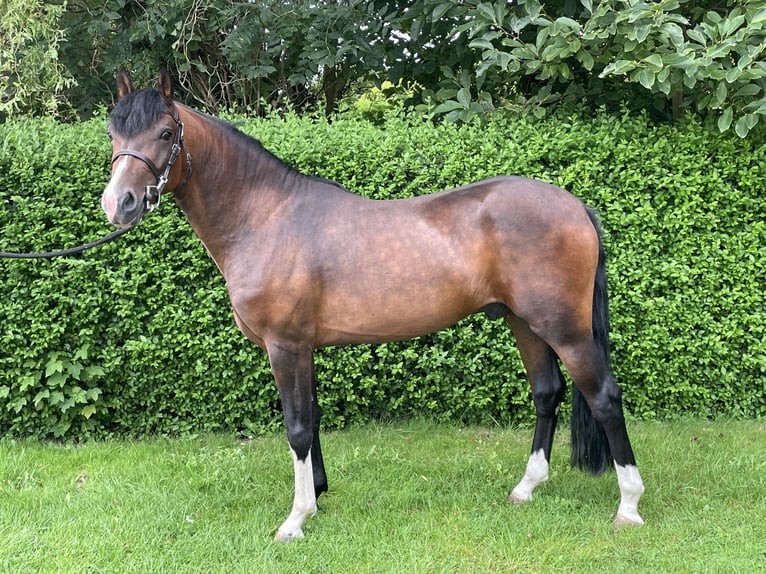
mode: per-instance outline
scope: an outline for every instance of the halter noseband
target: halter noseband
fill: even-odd
[[[169,155],[163,173],[159,169],[149,157],[139,151],[131,149],[123,149],[114,154],[111,161],[112,165],[119,157],[128,156],[141,160],[150,170],[158,181],[155,185],[147,185],[145,189],[145,212],[150,213],[159,205],[162,193],[168,182],[170,173],[179,155],[184,149],[184,125],[180,119],[177,108],[173,105],[172,112],[166,112],[174,121],[177,127]],[[192,175],[192,161],[190,153],[186,151],[187,170],[186,175],[179,188],[186,184]]]

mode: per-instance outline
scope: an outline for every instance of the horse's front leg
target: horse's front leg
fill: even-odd
[[[303,537],[302,526],[306,518],[315,515],[317,510],[312,459],[316,458],[321,465],[321,454],[313,457],[311,451],[315,440],[314,419],[315,414],[313,386],[313,349],[308,345],[278,342],[267,345],[269,359],[281,398],[288,439],[294,463],[295,485],[293,508],[289,516],[279,528],[275,537],[276,541],[284,542]]]

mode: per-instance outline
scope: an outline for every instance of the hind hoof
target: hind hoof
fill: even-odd
[[[507,501],[512,504],[517,505],[523,504],[529,502],[531,499],[531,495],[525,495],[514,490],[508,495]]]
[[[615,517],[613,522],[614,528],[633,527],[640,526],[644,524],[643,519],[637,514],[632,517],[628,517],[622,514],[618,513]]]

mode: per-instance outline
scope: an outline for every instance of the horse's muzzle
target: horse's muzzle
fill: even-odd
[[[137,192],[132,189],[123,190],[116,192],[108,186],[103,193],[101,203],[103,209],[109,221],[114,225],[123,227],[136,225],[142,218],[144,214],[146,205],[143,192]]]

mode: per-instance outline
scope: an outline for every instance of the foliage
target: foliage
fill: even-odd
[[[599,102],[631,101],[637,108],[656,109],[678,118],[684,108],[701,111],[717,119],[718,129],[725,131],[734,124],[736,133],[743,138],[766,113],[766,8],[761,0],[731,0],[723,6],[716,2],[616,0],[542,3],[532,0],[510,3],[503,0],[457,2],[422,0],[433,26],[452,26],[443,50],[468,45],[443,61],[441,89],[431,95],[433,102],[441,102],[434,110],[464,121],[479,111],[507,105],[537,108],[558,100]]]
[[[158,66],[167,66],[190,99],[214,113],[224,110],[262,114],[272,109],[334,112],[343,96],[386,83],[413,88],[409,103],[429,116],[443,116],[452,121],[467,121],[475,115],[502,108],[524,109],[541,116],[554,102],[586,102],[591,111],[628,102],[635,110],[647,110],[663,119],[677,119],[690,110],[707,118],[711,128],[746,136],[766,112],[766,10],[762,0],[602,0],[558,0],[554,2],[490,0],[322,0],[239,2],[224,0],[148,0],[144,2],[85,0],[66,5],[57,32],[50,17],[35,26],[57,35],[49,44],[21,39],[26,48],[57,45],[65,34],[59,59],[66,72],[31,58],[21,87],[41,69],[55,77],[78,78],[79,85],[70,87],[69,96],[81,114],[93,112],[93,103],[110,99],[114,73],[122,67],[131,70],[140,85],[154,80]],[[60,13],[62,7],[48,6],[46,14]]]
[[[21,113],[55,114],[59,112],[66,114],[67,110],[65,91],[75,85],[73,78],[67,73],[59,59],[59,46],[65,39],[65,31],[60,28],[58,21],[65,7],[36,0],[0,0],[0,119],[7,115]]]
[[[13,389],[8,385],[0,386],[0,398],[8,399],[6,406],[7,410],[18,416],[25,407],[34,407],[40,417],[42,426],[52,433],[54,437],[61,437],[69,431],[73,423],[79,424],[79,430],[87,432],[91,428],[88,422],[91,416],[98,411],[101,389],[94,384],[95,379],[106,374],[100,366],[92,364],[85,366],[83,362],[88,360],[89,344],[85,343],[70,359],[53,350],[41,363],[29,360],[24,363],[25,374],[19,377]]]
[[[254,3],[223,0],[149,0],[140,4],[123,0],[78,3],[69,7],[66,25],[73,37],[95,38],[93,53],[83,58],[83,51],[92,50],[80,44],[69,44],[68,60],[77,66],[78,76],[98,76],[102,92],[110,86],[116,69],[129,68],[140,83],[155,78],[158,65],[172,70],[184,92],[213,112],[222,109],[249,109],[259,112],[262,108],[288,105],[293,108],[316,107],[318,97],[323,96],[327,110],[331,111],[352,80],[360,78],[381,67],[383,55],[381,44],[372,44],[372,38],[386,36],[390,27],[386,19],[389,9],[377,9],[368,0],[350,0],[339,2],[328,0],[288,2],[281,0],[266,0]],[[97,86],[90,86],[80,97],[87,100]]]
[[[427,193],[502,173],[533,176],[566,187],[600,211],[606,232],[611,300],[614,363],[629,413],[644,420],[688,414],[749,417],[766,415],[766,346],[763,278],[766,273],[766,206],[760,196],[766,175],[766,148],[760,126],[745,139],[709,131],[692,118],[684,118],[678,127],[653,125],[644,115],[581,114],[563,111],[545,118],[498,113],[485,123],[433,124],[414,116],[387,115],[380,126],[344,115],[330,123],[286,115],[283,120],[235,118],[245,130],[298,169],[336,180],[367,197],[384,199]],[[281,425],[280,407],[265,355],[236,331],[223,279],[171,200],[125,237],[80,256],[48,261],[0,261],[0,394],[0,431],[21,435],[104,436],[228,429],[252,432]],[[335,428],[372,418],[423,415],[448,421],[529,423],[533,416],[528,385],[506,324],[475,315],[452,328],[410,342],[322,349],[316,355],[320,400],[326,426]],[[98,200],[109,175],[110,151],[102,117],[78,125],[61,125],[49,119],[10,121],[0,126],[0,250],[45,250],[79,244],[109,231]]]

